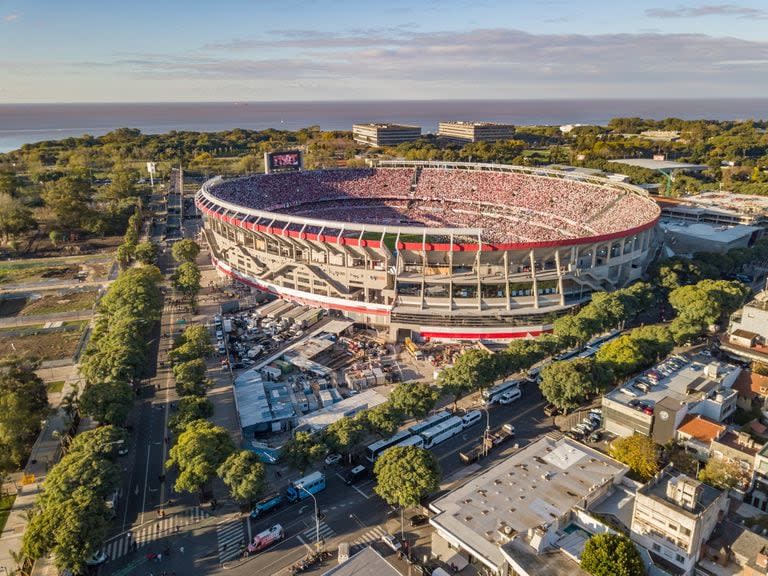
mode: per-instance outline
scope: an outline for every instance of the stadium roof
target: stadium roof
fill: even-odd
[[[669,161],[665,161],[642,158],[627,158],[625,159],[618,159],[610,160],[610,162],[654,170],[668,171],[676,170],[696,172],[707,170],[709,166],[701,164],[693,164]]]

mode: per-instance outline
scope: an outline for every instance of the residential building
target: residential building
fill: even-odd
[[[438,136],[451,140],[461,142],[475,142],[484,141],[491,142],[501,140],[508,140],[514,137],[514,125],[487,122],[445,121],[439,123],[438,132]]]
[[[711,442],[711,449],[710,458],[737,464],[742,471],[741,481],[735,488],[742,492],[748,491],[752,485],[754,476],[756,457],[764,443],[756,442],[748,432],[729,430]]]
[[[469,563],[482,565],[487,572],[500,575],[519,575],[554,576],[564,574],[582,576],[578,563],[583,546],[591,535],[610,530],[586,514],[591,507],[598,504],[612,494],[623,481],[627,470],[626,466],[587,446],[564,437],[544,436],[512,454],[507,458],[430,504],[433,515],[429,522],[436,529],[433,538],[433,554],[445,562],[452,563],[461,569]]]
[[[700,561],[699,566],[709,574],[714,574],[720,576],[765,576],[768,572],[768,538],[764,535],[756,533],[745,526],[736,523],[730,520],[726,520],[717,526],[705,548],[705,558]]]
[[[748,412],[752,411],[756,407],[765,412],[766,404],[766,400],[768,397],[768,376],[761,375],[749,370],[743,370],[732,387],[737,391],[737,406]]]
[[[696,562],[701,558],[703,547],[717,525],[724,517],[728,507],[728,495],[683,474],[668,466],[637,491],[631,527],[631,539],[649,551],[652,561],[660,566],[671,565],[677,573],[688,575],[693,573]]]
[[[753,300],[746,304],[743,308],[732,315],[727,335],[721,342],[721,348],[730,354],[750,360],[756,360],[764,362],[768,361],[768,290],[764,290],[756,295]]]
[[[658,443],[664,444],[673,439],[677,430],[689,414],[700,415],[714,422],[726,422],[736,411],[736,393],[732,387],[742,368],[723,362],[714,361],[710,356],[696,355],[691,358],[677,355],[668,358],[651,369],[627,382],[604,396],[602,402],[604,423],[606,430],[619,436],[627,436],[638,433],[650,436]]]
[[[696,455],[697,459],[704,461],[709,459],[712,442],[721,437],[727,430],[726,426],[707,419],[699,415],[688,414],[684,419],[680,427],[676,430],[675,437],[676,441],[688,450]]]
[[[353,125],[353,138],[355,142],[375,147],[388,146],[395,146],[402,143],[414,141],[421,137],[421,127],[417,126],[386,123],[370,123],[366,124],[357,124]]]

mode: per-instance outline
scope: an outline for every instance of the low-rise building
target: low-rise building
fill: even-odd
[[[705,549],[705,558],[701,561],[699,566],[705,570],[707,574],[715,574],[719,576],[765,576],[768,572],[768,538],[764,535],[756,533],[745,526],[736,523],[731,520],[727,520],[718,525]]]
[[[366,145],[375,147],[388,146],[395,146],[402,143],[414,141],[421,137],[421,127],[417,126],[387,123],[369,123],[367,124],[357,124],[353,125],[353,138],[355,142]]]
[[[676,567],[682,575],[692,574],[696,563],[702,556],[703,546],[709,539],[716,526],[724,517],[728,507],[727,494],[689,477],[668,466],[637,491],[631,527],[631,539],[649,551],[653,562],[663,565],[669,563]]]
[[[627,473],[626,466],[589,447],[567,438],[546,436],[533,442],[429,505],[434,513],[429,523],[436,529],[433,538],[433,554],[461,568],[468,563],[480,564],[492,574],[554,576],[567,573],[574,576],[582,573],[577,562],[584,544],[592,534],[608,531],[601,523],[589,520],[584,512],[611,495]]]
[[[446,139],[459,142],[474,142],[485,141],[490,142],[502,140],[508,140],[514,137],[514,125],[489,122],[449,121],[439,122],[438,135]]]
[[[736,409],[736,393],[732,387],[741,370],[738,366],[723,362],[713,361],[711,357],[695,356],[691,359],[680,356],[673,356],[614,390],[604,396],[602,402],[604,425],[607,431],[620,436],[627,436],[637,433],[652,437],[658,444],[664,444],[673,439],[677,430],[688,414],[701,415],[713,422],[723,422],[732,416]]]
[[[697,459],[704,461],[708,460],[710,454],[712,442],[721,437],[728,430],[725,425],[716,423],[701,416],[689,414],[683,421],[680,427],[676,430],[675,437],[677,442],[696,455]]]
[[[735,382],[733,387],[737,392],[737,405],[745,411],[750,412],[756,407],[765,412],[766,406],[766,399],[768,399],[768,376],[764,376],[756,373],[750,370],[743,370]]]
[[[768,361],[768,290],[764,290],[756,295],[754,299],[748,303],[740,310],[732,315],[727,335],[721,342],[721,348],[730,354],[750,360],[756,360],[764,362]]]
[[[674,254],[689,257],[698,252],[711,252],[724,253],[737,248],[745,248],[753,244],[756,239],[763,233],[763,229],[759,227],[739,224],[735,225],[714,224],[706,222],[693,222],[685,220],[666,217],[659,221],[659,228],[664,246]]]
[[[323,576],[400,576],[400,572],[374,549],[370,545],[355,554],[345,561],[323,573]]]
[[[711,442],[711,449],[710,458],[719,461],[724,461],[738,465],[741,472],[739,483],[735,488],[743,493],[747,492],[752,486],[756,461],[756,456],[764,443],[756,441],[748,432],[729,430]]]

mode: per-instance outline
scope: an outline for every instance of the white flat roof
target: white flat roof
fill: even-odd
[[[386,397],[374,390],[367,390],[361,393],[340,401],[322,409],[298,418],[299,426],[308,426],[315,430],[320,430],[348,415],[357,413],[361,410],[374,407],[386,401]]]
[[[610,160],[610,162],[650,169],[655,170],[677,170],[700,171],[707,170],[710,166],[699,164],[693,164],[669,161],[664,161],[641,158],[628,158],[626,159],[618,159]]]
[[[680,234],[713,241],[720,243],[729,243],[754,233],[761,230],[759,227],[744,225],[727,226],[704,223],[700,222],[696,223],[689,223],[684,221],[667,218],[663,218],[659,223],[660,227],[665,231],[672,233]]]
[[[596,489],[626,473],[627,469],[624,465],[589,447],[568,438],[555,439],[549,436],[543,436],[430,505],[438,513],[429,521],[437,528],[460,542],[463,546],[498,566],[504,561],[500,548],[507,540],[498,533],[499,527],[506,526],[524,536],[529,529],[552,521],[576,505]]]

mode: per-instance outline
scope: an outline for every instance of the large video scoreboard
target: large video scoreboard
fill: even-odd
[[[281,172],[298,171],[302,169],[302,154],[300,150],[269,152],[264,154],[265,164],[265,171],[267,174]]]

